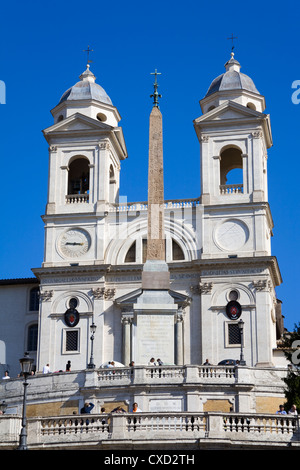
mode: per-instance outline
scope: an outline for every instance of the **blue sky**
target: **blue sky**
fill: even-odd
[[[6,83],[6,104],[0,104],[1,207],[2,219],[0,230],[0,278],[32,277],[31,268],[41,267],[43,255],[43,223],[40,216],[44,214],[47,194],[48,148],[41,131],[52,124],[51,110],[58,102],[64,91],[77,82],[86,65],[86,56],[83,51],[89,44],[93,51],[91,68],[121,114],[129,158],[121,165],[121,193],[130,201],[147,200],[148,127],[153,78],[150,74],[156,69],[163,74],[159,77],[164,133],[165,199],[200,196],[199,147],[192,121],[201,115],[199,101],[205,94],[212,80],[224,71],[224,64],[230,58],[231,42],[227,39],[232,33],[239,38],[235,41],[235,56],[242,66],[241,71],[251,77],[259,91],[266,97],[266,112],[270,114],[274,145],[268,153],[269,199],[275,227],[271,253],[277,256],[284,283],[277,290],[278,298],[282,300],[286,326],[290,329],[299,321],[298,292],[299,236],[299,180],[300,106],[292,103],[292,82],[300,79],[299,40],[299,4],[288,0],[280,8],[270,1],[263,2],[217,1],[213,3],[187,0],[183,2],[163,0],[159,3],[144,1],[61,1],[41,2],[31,0],[6,2],[1,8],[0,53],[0,79]]]

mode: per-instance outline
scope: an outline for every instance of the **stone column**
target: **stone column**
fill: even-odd
[[[131,326],[133,315],[131,314],[122,314],[122,318],[121,319],[123,328],[122,341],[122,362],[127,368],[131,360]]]
[[[175,327],[175,342],[176,340],[175,347],[175,361],[176,365],[183,365],[184,361],[183,352],[183,316],[181,311],[177,313]]]
[[[256,290],[256,330],[257,332],[256,343],[257,365],[264,366],[273,366],[272,357],[272,345],[271,340],[272,336],[270,331],[271,325],[271,317],[270,313],[271,309],[270,300],[270,281],[265,279],[258,281],[254,281],[253,286]],[[244,329],[245,351],[250,339],[250,331],[248,331],[248,327],[246,323]]]
[[[41,284],[40,289],[40,296],[39,319],[39,338],[37,356],[37,371],[41,371],[44,365],[48,363],[50,364],[50,369],[54,371],[56,367],[55,360],[55,351],[53,351],[53,346],[51,346],[55,344],[54,338],[55,334],[55,326],[56,322],[51,321],[52,299],[54,293],[52,289],[47,291]],[[43,338],[43,341],[40,339]]]
[[[263,161],[263,153],[262,155],[263,149],[261,139],[263,135],[261,131],[256,131],[252,133],[253,140],[252,138],[252,152],[253,152],[252,156],[253,168],[253,201],[255,202],[264,200],[263,190],[262,173],[262,166],[261,162]]]
[[[202,204],[209,204],[211,195],[211,170],[209,166],[210,162],[209,155],[209,137],[206,135],[202,135],[200,140],[201,146],[201,156],[202,154],[201,163],[201,175],[202,173],[201,182],[201,194],[202,194],[201,198]]]
[[[249,190],[248,173],[249,175],[248,162],[248,154],[242,154],[241,157],[242,157],[243,167],[243,192],[244,194],[248,194]]]

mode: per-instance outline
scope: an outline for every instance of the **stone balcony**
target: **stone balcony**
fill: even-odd
[[[239,194],[243,194],[243,184],[227,184],[223,185],[220,185],[220,194],[223,195],[230,195]]]
[[[238,369],[233,366],[192,366],[180,366],[146,367],[140,366],[132,368],[98,369],[97,376],[93,375],[86,379],[86,386],[125,385],[155,384],[166,385],[170,385],[194,383],[217,383],[221,384],[225,381],[227,384],[236,382],[238,378]]]
[[[91,448],[112,449],[173,449],[221,448],[235,446],[265,448],[274,446],[280,448],[290,446],[300,449],[299,419],[291,416],[278,417],[275,413],[277,404],[284,402],[284,378],[287,372],[286,368],[235,366],[174,365],[170,366],[145,366],[90,369],[78,371],[40,374],[28,378],[27,398],[28,448],[37,449]],[[0,417],[0,449],[17,447],[21,424],[23,382],[21,378],[0,381],[0,395],[7,405],[6,413]],[[277,399],[274,411],[257,412],[253,405],[258,400],[266,401],[270,396]],[[121,414],[110,412],[117,404],[124,403],[126,411],[135,400],[143,411],[139,414],[126,412]],[[91,415],[77,415],[86,400],[93,402],[95,407]],[[229,411],[229,404],[234,404],[235,413],[210,407],[220,399]],[[99,414],[101,406],[107,406],[107,414]],[[210,408],[204,408],[209,403]]]
[[[32,450],[77,449],[126,450],[167,450],[228,449],[282,449],[287,448],[300,450],[300,438],[299,417],[246,413],[202,413],[180,412],[178,413],[122,413],[75,415],[41,418],[29,418],[27,422],[28,448]],[[13,449],[17,447],[21,425],[21,418],[16,416],[4,416],[0,416],[0,449]]]
[[[88,203],[89,201],[89,194],[74,194],[72,195],[67,195],[65,200],[66,202],[66,204],[71,204]]]

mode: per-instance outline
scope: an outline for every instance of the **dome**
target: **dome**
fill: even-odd
[[[254,93],[259,94],[259,92],[256,88],[252,79],[248,76],[240,72],[241,67],[238,61],[234,59],[234,55],[235,54],[231,53],[231,58],[225,65],[226,72],[215,78],[211,84],[205,96],[208,96],[216,92],[222,91],[235,90],[246,90]]]
[[[84,100],[94,100],[111,105],[112,105],[112,101],[103,88],[99,85],[94,82],[96,78],[93,73],[89,70],[89,64],[84,73],[80,75],[80,81],[66,91],[62,96],[59,102],[59,104],[65,101]]]

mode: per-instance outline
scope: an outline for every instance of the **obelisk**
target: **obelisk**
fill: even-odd
[[[164,183],[163,160],[163,142],[162,115],[159,108],[158,98],[162,96],[158,94],[157,87],[157,71],[155,71],[154,94],[150,96],[154,98],[152,110],[150,114],[149,131],[149,150],[148,173],[148,223],[147,246],[146,262],[144,266],[142,277],[142,289],[169,289],[170,278],[167,264],[165,260],[165,244],[164,221]]]
[[[150,96],[155,98],[150,116],[149,137],[148,197],[148,226],[147,255],[142,274],[142,292],[133,307],[135,330],[134,352],[136,364],[147,364],[151,357],[160,358],[166,364],[174,364],[175,358],[175,341],[174,326],[178,307],[170,293],[170,276],[165,257],[164,206],[163,157],[162,117],[158,104],[159,95],[157,91],[157,72],[155,70],[154,94]]]

